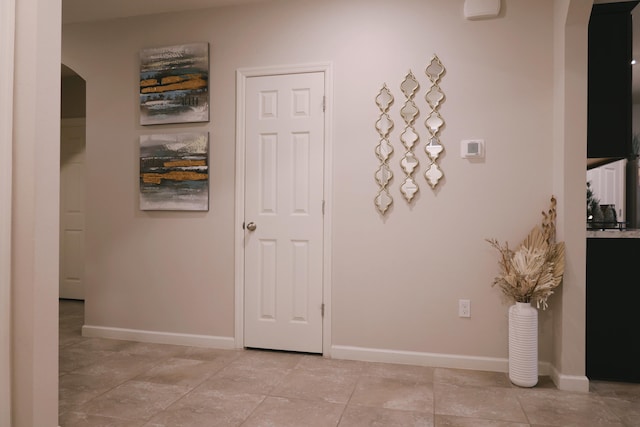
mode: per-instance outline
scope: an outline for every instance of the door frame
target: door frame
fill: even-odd
[[[325,109],[324,136],[324,199],[325,203],[323,221],[323,299],[324,307],[322,347],[324,356],[330,356],[331,338],[331,227],[332,199],[332,95],[333,91],[332,82],[332,62],[320,63],[251,68],[241,68],[236,70],[236,127],[235,226],[235,348],[244,348],[244,245],[245,233],[243,229],[245,206],[245,156],[246,150],[245,119],[246,109],[245,100],[247,79],[253,77],[320,72],[324,73]]]

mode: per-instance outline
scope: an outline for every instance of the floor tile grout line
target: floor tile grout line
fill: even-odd
[[[267,395],[261,395],[263,396],[262,400],[258,403],[242,422],[240,423],[238,427],[242,427],[244,425],[250,420],[254,413],[256,413],[260,407],[266,401],[269,396]]]
[[[364,374],[364,370],[362,367],[358,375],[358,379],[357,379],[351,392],[344,406],[337,423],[336,426],[339,426],[342,421],[345,414],[350,406],[352,398],[356,391],[360,382],[365,375]]]
[[[525,418],[527,424],[530,425],[532,424],[530,418],[525,409],[524,405],[523,405],[520,393],[515,393],[519,406]]]

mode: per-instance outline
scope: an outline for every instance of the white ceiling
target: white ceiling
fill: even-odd
[[[268,0],[62,0],[62,20],[63,24],[93,21],[154,14],[225,6],[248,3],[253,3]]]

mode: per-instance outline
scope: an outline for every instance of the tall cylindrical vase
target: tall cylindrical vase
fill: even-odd
[[[538,381],[538,313],[536,308],[532,307],[530,303],[523,303],[517,302],[509,308],[509,377],[511,382],[516,385],[523,387],[532,387],[536,385]]]

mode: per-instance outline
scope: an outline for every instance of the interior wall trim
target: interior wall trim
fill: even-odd
[[[336,345],[332,347],[332,358],[370,362],[390,363],[432,367],[437,368],[464,369],[495,372],[508,372],[508,359],[487,357],[436,353],[404,351]],[[551,366],[549,362],[541,361],[538,367],[539,371],[539,375],[550,375],[551,371]]]
[[[234,337],[225,337],[165,332],[131,329],[112,327],[107,327],[88,325],[82,326],[82,336],[86,337],[116,339],[157,344],[166,344],[192,346],[220,349],[234,349]]]
[[[557,370],[555,366],[550,366],[550,375],[554,383],[559,390],[567,391],[589,393],[589,380],[587,376],[569,375],[563,374]]]

